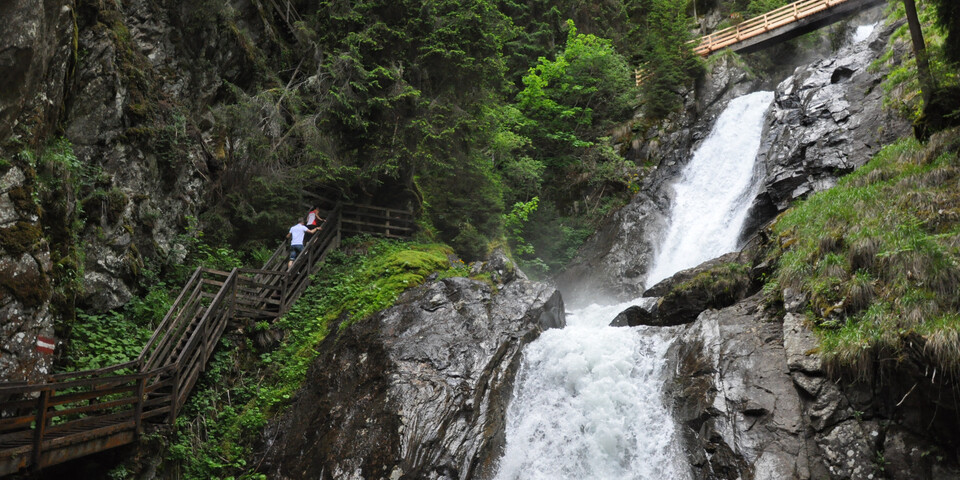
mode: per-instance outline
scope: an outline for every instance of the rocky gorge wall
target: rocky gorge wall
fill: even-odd
[[[250,2],[233,2],[232,29],[202,12],[202,3],[81,0],[9,0],[0,5],[0,157],[0,316],[4,319],[0,333],[0,380],[36,380],[49,370],[54,356],[37,353],[37,337],[65,337],[72,319],[77,305],[97,313],[119,307],[140,293],[142,271],[179,263],[186,251],[174,240],[184,233],[188,217],[197,217],[221,169],[215,123],[208,109],[219,100],[226,83],[241,87],[250,83],[252,59],[244,50],[244,41],[259,42],[268,26]]]

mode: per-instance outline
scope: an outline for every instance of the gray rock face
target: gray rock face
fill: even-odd
[[[677,378],[673,385],[668,385],[667,397],[672,398],[682,437],[692,458],[696,478],[810,478],[809,448],[801,418],[801,402],[788,374],[778,323],[757,321],[759,298],[752,297],[736,305],[719,311],[708,310],[684,330],[668,355],[668,361],[676,364]]]
[[[10,160],[0,148],[0,223],[0,235],[6,237],[0,245],[0,369],[0,381],[39,381],[50,371],[52,356],[36,351],[38,335],[54,338],[54,318],[50,311],[48,277],[52,270],[49,246],[44,242],[26,241],[28,230],[40,229],[40,214],[32,200],[32,186],[24,170],[18,166],[4,167]],[[11,0],[0,3],[0,104],[0,144],[12,140],[21,141],[28,144],[48,132],[60,111],[66,89],[64,83],[67,77],[68,65],[63,59],[68,59],[72,50],[73,3],[62,0]]]
[[[39,211],[25,185],[28,181],[24,170],[16,166],[9,165],[0,169],[0,381],[40,381],[51,369],[53,358],[49,351],[43,352],[37,350],[39,335],[55,341],[54,319],[50,311],[50,274],[53,268],[50,251],[46,243],[42,241]]]
[[[322,353],[308,373],[307,383],[284,418],[267,433],[265,473],[275,479],[419,478],[426,479],[479,478],[490,473],[504,442],[505,407],[511,395],[522,346],[536,338],[543,329],[564,325],[562,300],[556,289],[517,278],[503,284],[495,294],[487,283],[461,278],[449,278],[407,291],[393,307],[330,337],[319,347]]]
[[[793,307],[781,319],[761,309],[759,294],[722,310],[707,310],[682,331],[669,353],[667,370],[676,372],[674,380],[667,383],[666,395],[672,406],[696,478],[798,478],[802,479],[827,478],[860,479],[885,478],[951,478],[957,474],[956,462],[941,452],[952,450],[955,435],[928,429],[932,422],[928,407],[921,406],[937,394],[919,393],[892,376],[879,384],[830,378],[817,351],[817,340]],[[942,421],[952,423],[957,406],[953,401],[940,404]],[[796,307],[803,303],[795,299],[790,303]]]
[[[0,4],[0,18],[5,26],[0,32],[0,139],[7,140],[21,121],[21,116],[29,111],[34,114],[34,118],[25,121],[32,134],[42,134],[50,120],[54,119],[63,99],[65,88],[63,83],[67,75],[67,62],[71,49],[73,10],[73,2],[62,0],[8,0]]]
[[[883,89],[879,86],[886,72],[882,69],[873,72],[869,67],[882,53],[891,34],[900,24],[884,26],[880,22],[875,31],[866,41],[845,46],[833,55],[799,69],[777,86],[774,104],[768,116],[758,159],[765,165],[767,181],[756,204],[757,208],[783,210],[793,201],[810,193],[823,190],[834,185],[838,177],[866,163],[881,146],[910,133],[910,125],[893,111],[883,106]]]

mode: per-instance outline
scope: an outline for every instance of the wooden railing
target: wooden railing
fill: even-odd
[[[696,45],[694,52],[703,56],[707,56],[714,52],[795,22],[853,0],[801,0],[742,22],[734,26],[709,34],[691,42]]]
[[[194,272],[135,361],[100,369],[52,375],[43,384],[0,383],[0,477],[27,468],[37,469],[136,441],[146,421],[174,421],[230,321],[239,318],[269,319],[284,314],[309,285],[311,276],[329,253],[339,247],[342,233],[350,231],[397,237],[412,233],[412,215],[406,212],[373,207],[358,208],[345,216],[338,204],[328,214],[320,230],[306,243],[305,248],[289,268],[286,242],[278,248],[261,269],[233,269],[230,273],[200,267]]]

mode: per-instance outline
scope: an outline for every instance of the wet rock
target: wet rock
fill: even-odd
[[[714,259],[709,260],[697,266],[688,269],[682,270],[656,284],[643,292],[643,297],[662,297],[666,295],[678,284],[691,281],[695,277],[703,272],[725,264],[740,262],[741,256],[740,252],[730,252]]]
[[[810,373],[815,372],[822,372],[822,362],[819,356],[815,354],[819,346],[819,342],[814,335],[804,324],[804,317],[794,313],[787,313],[783,319],[784,346],[788,367],[793,371],[798,371]]]
[[[644,325],[653,326],[661,326],[656,323],[656,316],[652,313],[640,306],[631,306],[616,316],[609,325],[613,327],[632,327]]]
[[[685,329],[667,357],[677,375],[673,382],[668,382],[666,396],[671,401],[681,429],[681,437],[693,459],[705,457],[707,461],[693,470],[695,478],[809,478],[809,468],[805,456],[808,448],[801,416],[801,403],[787,371],[779,323],[759,320],[759,297],[755,296],[722,310],[708,310]],[[727,452],[723,455],[710,454],[711,450]],[[716,477],[713,472],[725,472]],[[707,451],[703,457],[698,451]]]
[[[556,289],[527,281],[519,274],[494,292],[489,284],[463,278],[447,278],[405,292],[395,306],[327,338],[320,347],[321,354],[308,372],[308,381],[285,416],[264,435],[264,471],[271,478],[424,478],[482,478],[490,473],[505,441],[505,412],[519,364],[521,348],[547,328],[563,325],[563,303]],[[486,263],[497,268],[496,260]]]
[[[910,124],[890,109],[883,107],[883,89],[878,86],[887,72],[883,69],[872,71],[868,68],[886,47],[886,39],[900,24],[885,26],[880,22],[874,35],[873,40],[845,46],[833,55],[798,69],[777,86],[774,104],[768,116],[758,158],[764,165],[767,179],[764,188],[754,205],[759,210],[764,205],[773,205],[781,211],[796,199],[833,186],[839,177],[866,163],[883,145],[910,133]]]
[[[655,315],[655,325],[678,325],[694,321],[700,313],[709,308],[720,308],[728,306],[756,291],[749,266],[737,262],[742,256],[737,252],[733,252],[690,269],[684,270],[665,280],[645,292],[645,294],[663,294],[656,304]]]

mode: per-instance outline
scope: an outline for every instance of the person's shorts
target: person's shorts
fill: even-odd
[[[290,255],[289,259],[291,260],[295,260],[299,253],[304,249],[304,245],[291,245],[290,248]]]

